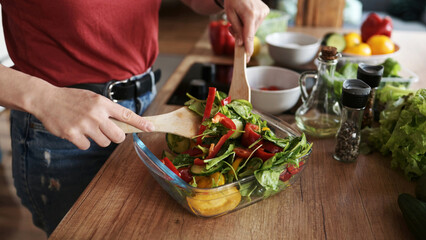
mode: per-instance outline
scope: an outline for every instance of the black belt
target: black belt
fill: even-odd
[[[103,84],[77,84],[68,87],[73,88],[84,89],[89,90],[104,96],[116,102],[122,100],[134,99],[143,94],[147,92],[152,90],[152,81],[150,73],[146,73],[143,77],[138,78],[137,76],[121,81],[113,80]],[[162,70],[158,69],[154,71],[155,84],[159,81],[161,76],[161,71]]]

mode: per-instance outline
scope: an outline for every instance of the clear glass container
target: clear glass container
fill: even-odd
[[[217,187],[207,189],[194,187],[188,184],[172,173],[156,156],[160,156],[162,150],[168,149],[165,139],[164,133],[142,133],[142,137],[149,137],[151,141],[148,146],[144,144],[137,134],[133,134],[134,146],[139,157],[146,166],[151,174],[166,192],[171,196],[183,207],[195,215],[205,217],[213,217],[223,215],[240,209],[270,197],[290,187],[300,176],[307,165],[311,150],[306,155],[301,157],[299,162],[305,163],[300,165],[301,171],[291,176],[288,180],[284,180],[277,191],[271,192],[262,187],[257,181],[254,175],[242,178],[237,181]],[[277,136],[282,138],[290,136],[300,136],[301,132],[282,120],[272,116],[254,111],[268,122],[268,126]],[[165,146],[161,149],[155,148],[157,152],[154,153],[149,150],[149,146]]]
[[[344,82],[342,90],[342,105],[343,107],[341,117],[341,123],[338,131],[336,137],[335,151],[333,155],[334,159],[344,162],[355,162],[360,152],[361,132],[361,124],[363,119],[364,111],[371,88],[367,84],[360,80],[356,79],[351,79]]]
[[[334,91],[334,75],[339,56],[341,56],[334,47],[323,47],[317,59],[318,61],[318,71],[310,71],[302,73],[299,79],[303,104],[298,108],[295,114],[296,124],[302,131],[309,135],[317,137],[329,137],[335,135],[339,127],[341,110],[338,99],[336,97]],[[315,83],[309,95],[306,86],[306,80],[309,78],[315,78]]]

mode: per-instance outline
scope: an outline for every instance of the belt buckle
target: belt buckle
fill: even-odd
[[[114,92],[112,91],[113,87],[119,84],[124,84],[129,82],[131,80],[129,79],[124,79],[126,80],[118,81],[111,81],[108,85],[106,91],[106,97],[107,97],[111,100],[116,103],[117,102],[119,101],[113,98]]]

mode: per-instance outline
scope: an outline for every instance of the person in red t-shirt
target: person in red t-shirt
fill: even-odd
[[[0,64],[0,105],[11,108],[11,123],[13,170],[15,186],[23,204],[33,213],[33,222],[49,235],[60,221],[111,153],[118,143],[124,141],[125,134],[110,118],[122,121],[145,131],[154,131],[154,126],[140,116],[155,96],[156,75],[151,69],[158,53],[158,14],[161,0],[143,0],[97,1],[77,0],[69,1],[1,0],[4,34],[9,54],[15,65],[11,69]],[[269,11],[268,7],[260,0],[181,0],[199,14],[218,13],[223,7],[232,26],[232,31],[238,45],[244,45],[248,56],[253,52],[253,38],[258,27]],[[112,80],[127,80],[125,83]]]

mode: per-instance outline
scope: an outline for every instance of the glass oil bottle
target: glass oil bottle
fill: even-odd
[[[334,79],[334,75],[339,57],[342,57],[335,47],[324,46],[321,50],[317,59],[318,61],[318,66],[317,71],[310,71],[302,73],[299,80],[303,104],[298,108],[295,114],[296,124],[302,131],[309,135],[316,137],[326,137],[335,136],[336,133],[340,125],[340,115],[341,111],[338,99],[337,100],[333,89]],[[309,95],[306,86],[306,78],[314,78],[315,80],[314,85]]]

